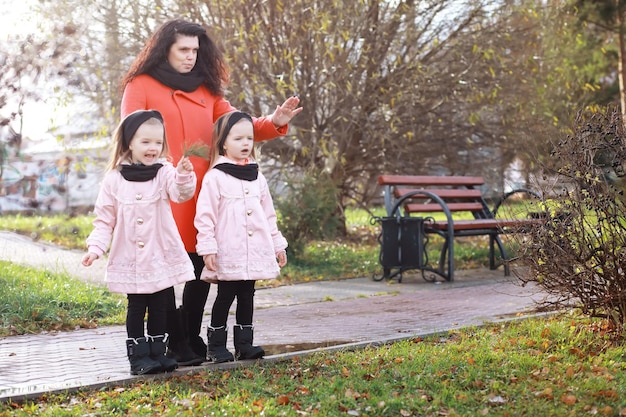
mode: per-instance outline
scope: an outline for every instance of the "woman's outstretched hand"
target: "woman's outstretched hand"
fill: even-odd
[[[288,124],[293,117],[300,113],[303,109],[302,107],[298,107],[300,101],[297,96],[292,96],[287,99],[283,104],[278,106],[272,115],[271,119],[274,125],[279,128]]]

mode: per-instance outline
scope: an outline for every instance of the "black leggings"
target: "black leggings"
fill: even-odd
[[[196,253],[188,253],[189,256],[194,266],[194,273],[197,279],[193,281],[188,281],[185,283],[182,298],[182,304],[187,312],[202,316],[208,296],[210,287],[209,283],[200,279],[200,276],[204,267],[204,263],[203,258]]]
[[[236,296],[237,297],[236,318],[236,323],[243,325],[251,325],[253,317],[255,282],[254,280],[246,280],[244,281],[219,281],[217,285],[218,291],[212,310],[211,321],[211,327],[218,328],[226,325],[230,308]]]
[[[174,288],[171,287],[152,294],[127,294],[128,303],[126,321],[126,326],[128,338],[140,338],[145,336],[144,329],[144,319],[147,311],[148,312],[147,325],[147,334],[153,336],[163,335],[166,331],[166,321],[168,305],[174,297]]]

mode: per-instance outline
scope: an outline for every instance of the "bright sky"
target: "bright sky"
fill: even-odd
[[[10,33],[27,33],[33,29],[36,25],[35,16],[31,13],[29,13],[29,9],[35,2],[31,0],[21,0],[17,1],[13,0],[0,0],[0,10],[2,11],[0,14],[0,33],[3,42],[6,42],[6,35]]]
[[[35,4],[37,0],[0,0],[0,47],[10,42],[9,38],[10,34],[27,34],[33,32],[37,26],[38,15],[30,11],[31,6]],[[40,139],[50,129],[50,121],[54,113],[52,106],[45,103],[27,103],[23,108],[23,132],[24,136],[34,139]],[[17,120],[11,123],[15,130],[19,130],[19,121]]]

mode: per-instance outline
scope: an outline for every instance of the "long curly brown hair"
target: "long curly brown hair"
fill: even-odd
[[[163,62],[167,60],[171,46],[176,42],[178,35],[197,37],[199,41],[199,48],[194,71],[200,74],[203,78],[203,83],[210,92],[217,96],[224,96],[224,86],[228,81],[228,70],[221,51],[220,51],[203,26],[181,19],[175,19],[166,22],[155,31],[135,59],[121,81],[121,91],[123,92],[129,82],[139,75],[147,73]]]

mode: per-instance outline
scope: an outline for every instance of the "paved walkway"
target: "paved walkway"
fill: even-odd
[[[376,282],[369,278],[307,283],[257,290],[255,298],[255,342],[267,350],[266,360],[278,360],[311,349],[332,346],[338,348],[385,342],[490,322],[507,320],[528,314],[542,295],[530,287],[521,287],[514,278],[504,278],[502,270],[459,271],[453,283],[427,283],[418,276],[405,276],[402,282]],[[125,326],[110,326],[94,329],[0,338],[0,400],[34,398],[46,392],[64,391],[90,386],[96,387],[116,382],[144,378],[130,375],[125,346]],[[86,269],[79,264],[83,252],[63,250],[54,246],[33,242],[28,238],[0,231],[0,259],[47,268],[55,272],[65,272],[85,280],[102,283],[104,262]],[[211,289],[206,311],[210,311],[216,290]],[[182,367],[174,372],[183,373],[198,368]],[[204,330],[210,317],[205,315]],[[203,364],[209,368],[221,365]],[[232,348],[232,333],[228,344]]]

